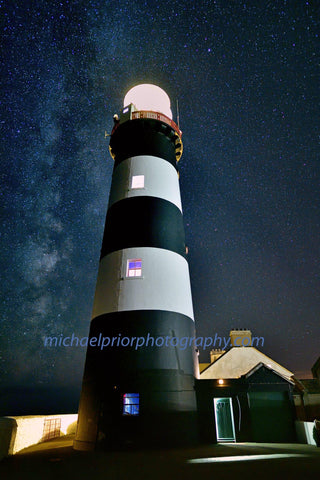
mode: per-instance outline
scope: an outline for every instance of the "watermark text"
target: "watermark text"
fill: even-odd
[[[65,336],[61,334],[57,336],[48,336],[44,338],[44,346],[49,347],[95,347],[103,350],[106,348],[129,347],[137,350],[144,347],[172,347],[184,350],[192,346],[205,350],[209,348],[219,348],[223,350],[231,346],[231,337],[221,337],[216,334],[212,337],[208,336],[204,337],[186,337],[164,336],[153,336],[149,333],[145,336],[139,336],[135,337],[123,336],[120,332],[117,336],[105,337],[100,333],[98,337],[78,337],[73,332],[71,336]],[[234,346],[247,346],[264,347],[264,337],[249,337],[239,336],[234,339]]]

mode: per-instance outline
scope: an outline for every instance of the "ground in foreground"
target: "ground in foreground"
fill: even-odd
[[[263,479],[273,480],[286,478],[304,480],[320,478],[320,448],[308,445],[294,444],[280,444],[244,443],[209,445],[190,448],[102,452],[77,452],[72,449],[72,438],[62,437],[62,438],[30,447],[9,458],[3,460],[0,464],[0,478],[8,480],[14,479],[29,480],[45,479],[50,480],[77,479],[100,480],[123,480],[152,480],[188,479],[202,478],[233,479],[237,474],[240,478],[264,480]]]

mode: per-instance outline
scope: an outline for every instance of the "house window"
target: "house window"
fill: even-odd
[[[126,276],[129,277],[141,277],[142,273],[142,260],[140,259],[131,259],[127,261],[127,269]]]
[[[137,393],[127,393],[123,394],[123,415],[139,415],[139,394]]]
[[[42,440],[48,440],[52,438],[59,437],[60,437],[61,422],[61,418],[54,418],[52,419],[46,419],[44,420],[44,424]]]
[[[131,181],[131,188],[133,189],[144,188],[144,175],[133,175]]]

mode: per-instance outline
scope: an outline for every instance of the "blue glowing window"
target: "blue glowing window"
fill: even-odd
[[[139,394],[137,393],[127,393],[123,394],[123,415],[139,415]]]
[[[126,276],[129,277],[140,277],[142,274],[142,260],[140,259],[131,259],[127,261],[127,269]]]

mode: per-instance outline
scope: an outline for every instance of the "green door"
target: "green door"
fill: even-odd
[[[292,414],[292,409],[287,392],[249,392],[252,435],[252,440],[256,442],[290,442],[295,441],[295,436],[293,419]]]

